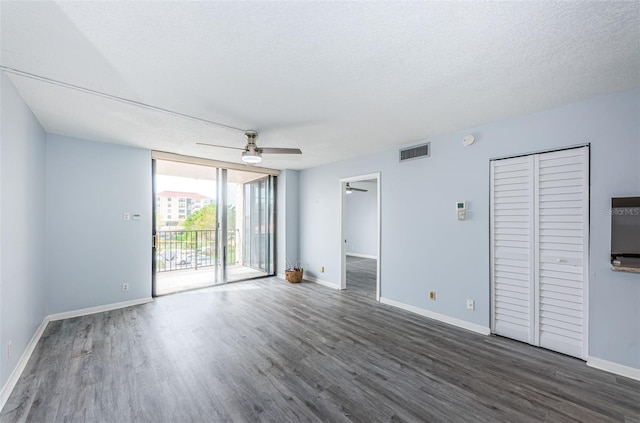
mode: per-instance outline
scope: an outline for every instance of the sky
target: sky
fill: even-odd
[[[195,192],[208,197],[215,199],[216,194],[215,185],[215,181],[180,177],[164,175],[156,175],[156,192],[159,193],[163,191]]]

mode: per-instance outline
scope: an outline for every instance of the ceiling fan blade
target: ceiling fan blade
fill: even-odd
[[[268,148],[259,148],[260,152],[264,154],[302,154],[301,150],[297,148],[270,148],[266,147]]]
[[[242,148],[234,147],[219,145],[212,144],[199,142],[196,142],[197,145],[201,145],[206,146],[224,148],[237,150],[241,150],[243,151],[246,149]]]
[[[365,189],[357,188],[351,186],[350,183],[346,183],[346,188],[347,192],[356,191],[362,192],[366,192],[369,190]]]

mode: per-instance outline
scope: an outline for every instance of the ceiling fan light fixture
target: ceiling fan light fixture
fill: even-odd
[[[256,164],[261,163],[262,159],[261,153],[257,151],[253,150],[254,151],[250,150],[246,151],[243,151],[242,156],[242,160],[244,163],[251,164]]]

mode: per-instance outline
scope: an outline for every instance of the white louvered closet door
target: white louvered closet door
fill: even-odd
[[[508,159],[491,161],[491,269],[492,291],[492,329],[494,333],[578,357],[586,358],[586,315],[587,305],[586,284],[588,272],[588,225],[589,221],[588,174],[588,147]]]
[[[492,308],[493,312],[492,329],[494,333],[529,343],[535,343],[534,320],[534,231],[534,156],[491,161],[491,238]]]
[[[588,147],[585,147],[536,155],[537,174],[535,187],[537,224],[535,228],[536,260],[536,295],[538,302],[537,345],[576,357],[586,358],[586,335],[585,314],[587,309],[585,285],[588,275],[589,177],[588,162]]]

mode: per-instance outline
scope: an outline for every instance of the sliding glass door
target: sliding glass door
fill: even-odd
[[[273,215],[273,200],[272,177],[267,177],[245,184],[244,198],[246,206],[245,210],[244,223],[245,242],[243,247],[245,252],[243,263],[244,265],[267,273],[271,271],[272,256],[273,252],[273,223],[272,219]]]
[[[273,247],[274,243],[274,176],[253,172],[166,160],[155,159],[154,164],[154,264],[154,295],[160,295],[254,278],[273,275],[274,269]]]
[[[243,176],[241,171],[229,170],[229,179],[227,193],[228,202],[233,205],[228,209],[228,213],[233,213],[233,219],[229,219],[228,241],[234,244],[227,249],[233,264],[227,267],[227,281],[234,281],[274,274],[274,259],[273,255],[274,227],[273,182],[276,177],[257,174]],[[258,252],[253,246],[259,240],[266,245]],[[254,188],[261,185],[262,192]],[[263,205],[255,207],[261,200]]]

